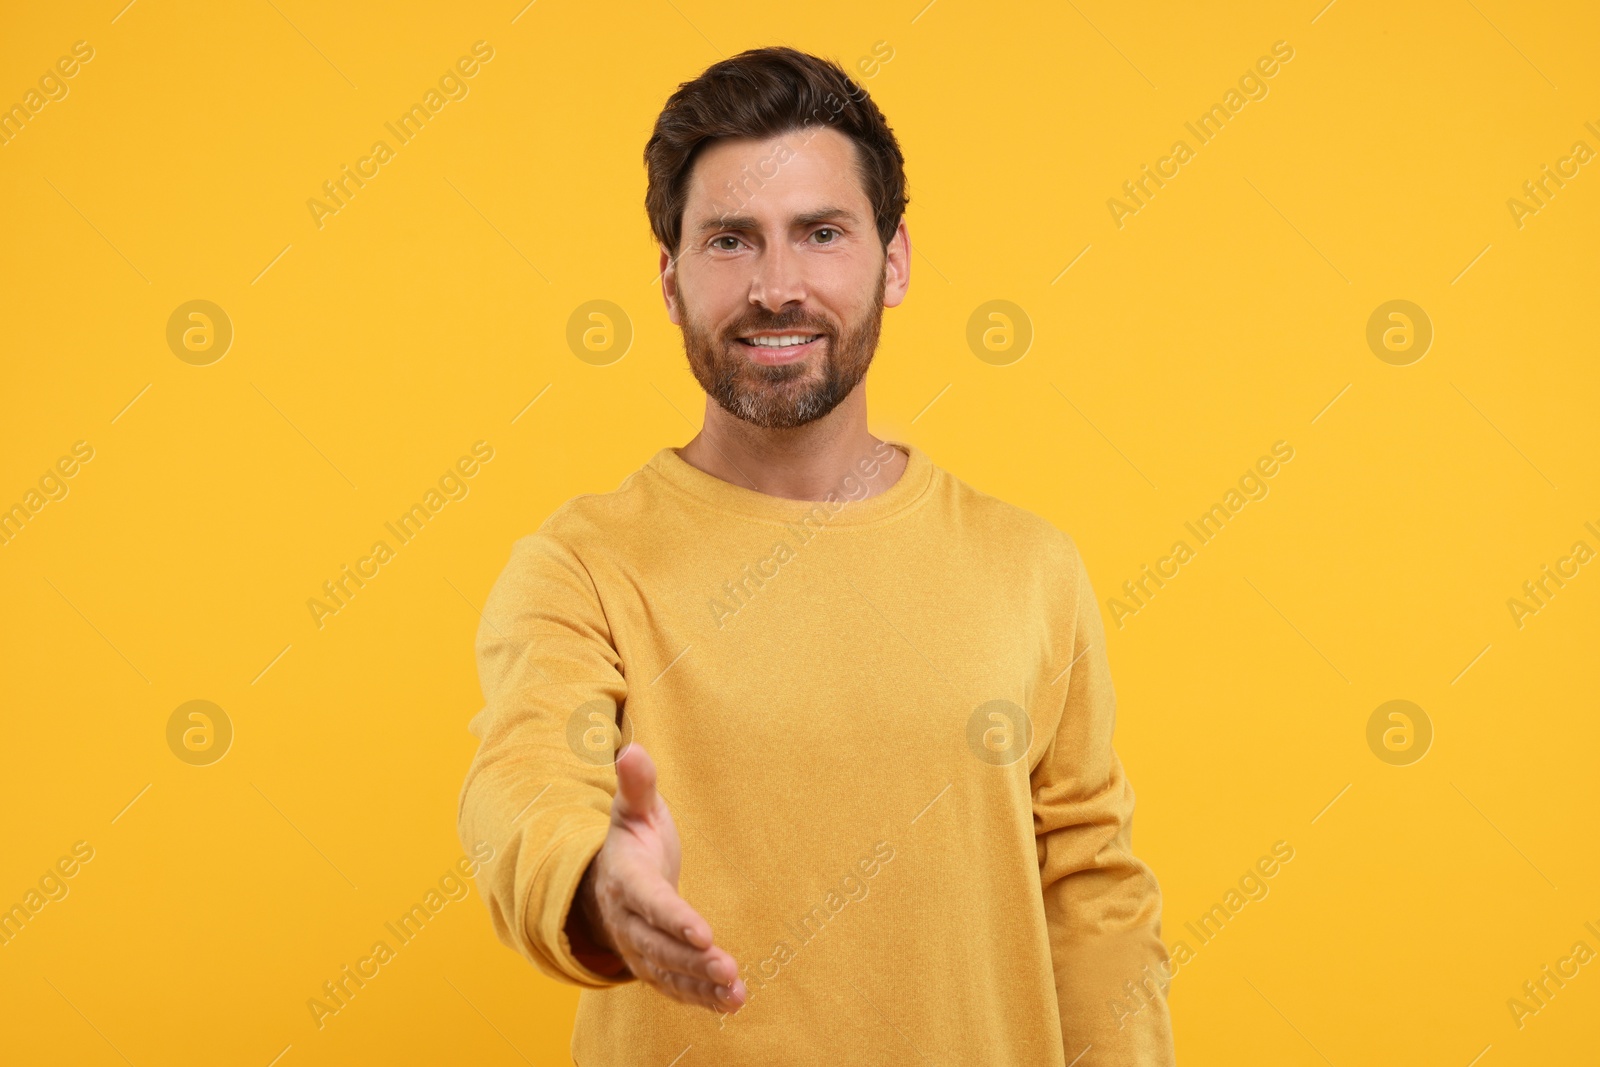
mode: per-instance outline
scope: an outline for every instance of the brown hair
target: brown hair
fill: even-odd
[[[893,237],[908,202],[902,152],[886,119],[866,91],[833,62],[788,47],[778,46],[749,50],[710,66],[694,80],[682,83],[663,107],[644,152],[648,180],[645,203],[654,237],[677,257],[690,175],[700,149],[715,138],[772,136],[817,125],[831,125],[854,141],[862,187],[874,211],[877,232],[885,248]]]

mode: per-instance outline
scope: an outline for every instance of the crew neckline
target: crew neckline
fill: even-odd
[[[674,487],[701,502],[723,511],[754,519],[780,523],[793,523],[820,506],[827,512],[826,502],[786,498],[764,493],[726,481],[691,464],[680,456],[677,447],[659,449],[646,466]],[[827,526],[859,526],[888,518],[911,506],[926,495],[933,481],[934,465],[925,452],[908,442],[884,439],[886,443],[908,455],[906,467],[897,481],[885,491],[863,500],[848,500],[843,488],[835,490],[844,505],[828,513]]]

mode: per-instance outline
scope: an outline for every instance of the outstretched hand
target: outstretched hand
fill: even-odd
[[[633,743],[616,757],[618,788],[612,804],[610,828],[603,845],[581,880],[577,902],[594,942],[622,957],[632,975],[671,998],[722,1013],[737,1011],[747,1000],[748,992],[732,956],[714,944],[710,926],[677,892],[681,863],[680,841],[668,807],[656,790],[656,768],[646,750]]]

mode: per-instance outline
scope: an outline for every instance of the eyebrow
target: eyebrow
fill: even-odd
[[[828,221],[836,221],[858,225],[861,220],[855,212],[839,207],[825,207],[794,216],[790,221],[791,226],[797,228]],[[702,220],[695,231],[699,236],[713,231],[728,230],[747,232],[760,228],[758,222],[752,215],[721,215]]]

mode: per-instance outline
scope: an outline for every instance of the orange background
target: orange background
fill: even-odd
[[[1234,4],[1221,14],[1186,5],[827,3],[796,8],[713,2],[338,5],[107,0],[12,8],[0,38],[0,103],[20,102],[79,40],[94,51],[0,150],[5,228],[0,508],[22,503],[79,440],[94,451],[0,550],[6,625],[0,905],[21,901],[78,841],[94,852],[0,952],[0,1062],[109,1064],[564,1063],[576,998],[495,942],[478,894],[445,903],[428,927],[319,1030],[305,1004],[462,859],[454,821],[479,695],[471,647],[483,598],[517,539],[573,494],[610,489],[658,448],[693,436],[704,404],[661,303],[643,203],[642,145],[667,94],[716,59],[759,44],[790,43],[851,67],[890,117],[908,158],[914,285],[889,314],[869,390],[876,434],[915,443],[972,485],[1047,516],[1077,539],[1104,604],[1280,440],[1295,456],[1139,613],[1109,626],[1122,755],[1140,797],[1134,845],[1162,881],[1170,944],[1281,840],[1295,855],[1178,974],[1170,1000],[1183,1064],[1578,1063],[1600,1040],[1600,965],[1589,963],[1519,1029],[1506,1003],[1581,940],[1600,951],[1595,702],[1600,568],[1590,561],[1520,627],[1506,603],[1581,540],[1600,550],[1595,303],[1600,176],[1588,162],[1534,215],[1507,206],[1582,141],[1600,151],[1600,17],[1591,4]],[[305,604],[481,440],[494,450],[453,499],[320,629]],[[480,40],[494,53],[338,213],[315,220],[307,205]],[[1394,366],[1367,345],[1368,319],[1391,299],[1420,307],[1434,334],[1422,358]],[[1433,737],[1420,761],[1394,766],[1367,744],[1374,709],[1397,698],[1421,708]],[[622,308],[631,344],[610,363],[568,346],[569,317],[592,299]],[[1294,52],[1208,144],[1185,130],[1281,40]],[[221,358],[169,348],[168,319],[192,299],[220,307],[234,334]],[[219,707],[234,736],[221,760],[194,766],[168,721],[194,699]],[[969,319],[993,299],[1016,305],[1032,337],[1019,359],[969,347]],[[1194,157],[1119,227],[1107,202],[1184,138]]]

